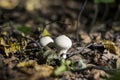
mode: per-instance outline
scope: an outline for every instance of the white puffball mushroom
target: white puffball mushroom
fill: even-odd
[[[53,43],[55,41],[49,36],[45,36],[44,38],[43,36],[40,40],[41,45],[44,46],[48,45],[49,43]]]
[[[69,48],[71,48],[72,44],[72,42],[70,38],[65,35],[61,35],[57,37],[56,36],[55,43],[58,47],[59,51],[59,55],[64,54],[66,54]],[[65,58],[65,55],[64,56]]]

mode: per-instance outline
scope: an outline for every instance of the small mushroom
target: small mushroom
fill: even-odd
[[[66,55],[69,48],[71,48],[72,44],[72,42],[70,38],[65,35],[61,35],[57,37],[56,36],[55,43],[57,45],[59,53],[59,55],[60,57],[63,53],[63,56],[61,57],[66,58]]]
[[[40,40],[40,42],[42,46],[46,46],[50,43],[54,43],[54,40],[49,36],[44,36],[46,37],[42,37]]]

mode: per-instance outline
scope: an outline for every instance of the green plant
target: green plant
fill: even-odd
[[[94,3],[111,3],[115,2],[115,0],[94,0]]]

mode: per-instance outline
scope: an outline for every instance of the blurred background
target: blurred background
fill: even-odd
[[[58,28],[58,32],[62,33],[63,35],[64,31],[66,33],[71,33],[76,31],[77,26],[79,26],[79,29],[82,30],[89,32],[96,31],[100,29],[109,29],[113,28],[113,26],[117,26],[117,28],[115,27],[113,29],[120,30],[119,26],[120,24],[120,4],[119,6],[120,1],[118,0],[0,0],[0,25],[11,22],[15,24],[23,24],[30,27],[35,27],[52,22],[54,22],[53,24],[47,25],[49,26],[53,26],[49,28],[51,29],[54,28]],[[78,17],[82,9],[83,8],[84,8],[80,16],[81,17]],[[86,5],[83,4],[86,2]]]

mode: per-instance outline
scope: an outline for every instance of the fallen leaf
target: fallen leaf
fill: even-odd
[[[69,70],[69,65],[72,63],[68,60],[66,60],[62,59],[61,61],[61,65],[58,67],[57,68],[54,72],[54,75],[58,76],[59,75],[63,73],[65,71]]]
[[[20,51],[19,47],[20,48],[17,42],[8,41],[10,42],[7,44],[5,42],[3,38],[1,36],[0,41],[0,46],[1,44],[0,49],[1,49],[5,52],[6,56],[9,56],[9,53],[16,53],[19,49]]]
[[[13,53],[11,54],[18,52],[16,51],[20,51],[20,47],[18,43],[19,42],[14,42],[10,41],[8,44],[10,45],[8,46],[2,46],[4,47],[4,51],[7,57],[8,56],[9,56],[10,53]]]
[[[118,55],[119,53],[119,52],[114,42],[107,40],[102,40],[101,42],[107,50],[108,50],[112,53]]]
[[[41,6],[39,0],[26,0],[26,2],[25,6],[26,10],[30,11],[34,11],[36,8],[40,8]]]
[[[24,61],[17,64],[16,66],[20,68],[25,67],[33,66],[33,68],[36,64],[37,66],[37,64],[38,63],[33,60],[28,60],[30,61]]]
[[[26,39],[22,38],[21,41],[21,50],[24,50],[26,48],[27,44],[27,43]]]
[[[42,33],[41,36],[50,36],[50,34],[46,28],[45,28]]]
[[[20,68],[26,68],[30,66],[32,66],[35,71],[35,74],[31,77],[32,79],[30,80],[34,80],[34,79],[36,76],[40,78],[42,78],[50,76],[53,72],[54,68],[52,66],[44,65],[38,65],[36,61],[32,60],[28,60],[30,61],[24,61],[17,64],[17,67]]]
[[[24,25],[19,27],[18,26],[17,30],[24,33],[28,34],[32,32],[32,28]]]
[[[20,0],[0,0],[0,7],[4,8],[5,9],[12,9],[16,7],[18,5],[19,1]]]
[[[87,43],[86,44],[91,42],[91,39],[87,33],[83,32],[80,33],[80,38],[81,38],[83,43]]]
[[[111,76],[102,70],[92,69],[91,74],[93,75],[94,79],[95,80],[99,80],[100,77],[103,77],[106,78],[104,77],[108,78]]]
[[[35,73],[31,78],[30,76],[30,80],[35,80],[42,78],[42,79],[48,77],[53,73],[54,69],[52,66],[44,65],[36,65],[35,68],[36,72]],[[36,79],[36,78],[37,78],[38,79]]]
[[[5,46],[6,44],[3,38],[1,36],[0,39],[0,45],[1,45]]]

